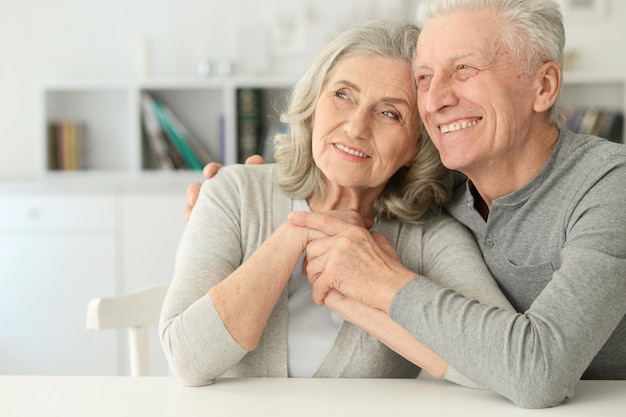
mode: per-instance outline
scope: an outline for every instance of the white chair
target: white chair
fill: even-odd
[[[105,298],[95,298],[90,300],[87,307],[86,328],[92,330],[128,328],[129,332],[129,344],[131,376],[149,376],[148,327],[158,325],[162,305],[169,285],[157,285],[123,295]]]

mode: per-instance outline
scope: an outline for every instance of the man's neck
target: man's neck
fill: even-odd
[[[559,130],[554,126],[544,134],[545,141],[534,142],[535,146],[530,145],[518,154],[518,158],[511,157],[511,163],[500,164],[489,167],[481,167],[477,172],[465,173],[470,180],[470,190],[474,197],[474,207],[486,221],[490,212],[493,201],[510,194],[520,189],[530,182],[541,170],[548,160],[558,140]]]

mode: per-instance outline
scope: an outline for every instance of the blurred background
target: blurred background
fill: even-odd
[[[207,0],[0,0],[0,181],[35,177],[39,169],[39,149],[36,131],[35,94],[38,80],[82,77],[123,78],[147,75],[154,77],[196,77],[199,63],[209,62],[216,71],[219,64],[229,64],[233,73],[299,73],[323,44],[342,29],[371,18],[393,18],[412,19],[417,0],[231,0],[227,1]],[[626,41],[626,2],[614,0],[559,0],[566,7],[567,49],[576,51],[575,68],[581,70],[626,72],[626,56],[623,52]]]

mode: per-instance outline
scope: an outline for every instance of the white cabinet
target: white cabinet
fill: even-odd
[[[262,94],[261,118],[267,127],[262,134],[269,136],[279,128],[279,114],[284,108],[287,95],[295,80],[289,77],[234,77],[230,78],[182,79],[104,80],[63,80],[42,82],[39,88],[39,128],[42,153],[40,162],[44,176],[67,175],[66,171],[57,167],[59,150],[53,137],[58,128],[50,129],[55,124],[78,124],[83,138],[78,153],[83,156],[79,175],[88,176],[107,174],[127,176],[149,176],[158,170],[151,157],[151,150],[142,122],[141,96],[145,93],[162,102],[176,117],[188,132],[213,159],[226,164],[238,162],[238,132],[237,93],[242,89],[256,89]],[[185,176],[184,170],[178,170],[169,174],[176,177]]]
[[[7,193],[0,196],[0,342],[0,374],[114,375],[118,371],[117,338],[85,331],[85,311],[88,300],[96,294],[111,294],[115,292],[117,267],[115,224],[115,199],[112,194],[40,193]]]
[[[183,212],[187,182],[144,181],[117,183],[108,182],[74,183],[53,181],[44,183],[0,187],[0,355],[0,374],[111,375],[128,375],[127,336],[125,332],[114,330],[90,331],[85,330],[86,309],[89,299],[114,295],[169,281],[172,277],[175,254],[185,223]],[[158,338],[157,329],[149,330],[152,375],[168,375],[168,369]]]
[[[170,283],[173,274],[175,254],[185,225],[183,214],[186,187],[181,186],[171,192],[155,191],[137,191],[124,193],[121,203],[121,243],[123,247],[123,269],[124,293],[160,283]],[[152,375],[168,376],[168,366],[159,341],[157,328],[148,328],[149,338],[150,369]],[[127,348],[122,353],[124,367],[124,374],[128,374]]]

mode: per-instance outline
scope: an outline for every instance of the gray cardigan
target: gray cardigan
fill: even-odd
[[[174,375],[187,385],[207,385],[220,376],[261,377],[287,377],[287,292],[286,288],[275,307],[257,347],[254,351],[247,352],[227,332],[207,293],[208,289],[229,275],[281,224],[285,222],[293,201],[273,185],[272,176],[276,166],[267,164],[260,166],[230,166],[222,168],[217,176],[203,184],[199,198],[182,237],[177,254],[174,276],[163,307],[160,328],[162,344]],[[376,231],[386,235],[397,248],[402,260],[411,270],[428,277],[439,284],[490,304],[511,308],[486,269],[474,240],[465,228],[446,215],[428,218],[422,226],[409,225],[394,221],[379,221]],[[413,378],[419,374],[419,368],[398,355],[373,337],[350,323],[344,322],[329,353],[316,372],[314,377]]]

